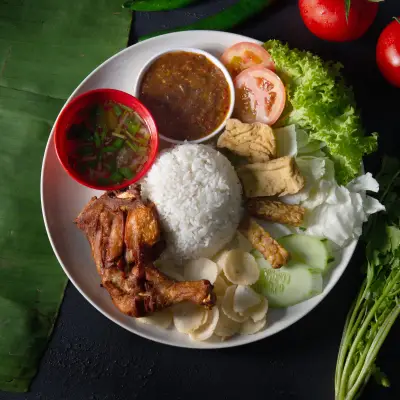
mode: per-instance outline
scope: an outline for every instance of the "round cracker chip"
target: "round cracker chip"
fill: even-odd
[[[251,252],[253,249],[253,247],[249,240],[242,234],[239,232],[236,233],[236,239],[238,244],[237,248],[241,249],[246,252]]]
[[[207,318],[204,324],[190,334],[192,340],[200,341],[204,341],[210,338],[213,334],[216,328],[219,318],[220,313],[217,305],[210,310],[207,311]]]
[[[228,285],[225,280],[222,276],[218,276],[215,281],[214,284],[214,291],[217,296],[223,297],[228,287]]]
[[[251,319],[246,320],[241,326],[240,329],[240,334],[245,335],[250,335],[254,334],[258,332],[265,327],[266,323],[266,315],[262,320],[255,322]]]
[[[216,263],[209,259],[205,258],[198,258],[200,259],[193,260],[186,264],[184,268],[184,276],[185,280],[190,281],[195,281],[204,279],[210,281],[213,285],[218,275],[218,268]]]
[[[223,268],[224,263],[224,259],[228,253],[230,251],[225,249],[218,253],[214,258],[214,260],[217,265],[218,270],[218,274],[220,274]]]
[[[240,331],[240,323],[237,322],[232,320],[226,316],[222,310],[220,308],[219,313],[219,317],[214,333],[217,336],[225,339],[231,337]]]
[[[184,281],[183,275],[179,272],[175,265],[170,261],[169,260],[165,260],[161,261],[162,260],[157,260],[154,264],[159,270],[161,272],[169,277],[177,281]]]
[[[261,298],[259,294],[255,292],[252,288],[248,286],[238,285],[236,289],[234,294],[233,305],[233,310],[237,313],[244,315],[245,311],[252,307],[256,306],[261,302]]]
[[[173,313],[173,321],[176,328],[179,332],[184,333],[190,333],[194,331],[200,327],[205,321],[207,317],[206,310],[199,306],[192,303],[187,302],[183,302],[172,307]]]
[[[258,265],[255,259],[251,254],[244,251],[240,249],[233,249],[235,250],[230,250],[223,260],[223,270],[227,279],[231,282],[235,284],[242,285],[249,285],[253,284],[258,280],[260,272]]]
[[[178,271],[174,270],[170,269],[172,270],[164,270],[160,272],[162,272],[170,278],[177,281],[184,281],[184,278]]]
[[[234,296],[237,286],[233,285],[228,287],[222,300],[222,304],[221,306],[222,310],[226,316],[235,321],[240,323],[246,321],[249,317],[243,316],[234,311],[233,306],[234,300]]]
[[[166,309],[164,310],[158,311],[148,316],[144,317],[136,318],[137,321],[145,324],[154,325],[164,329],[169,328],[172,322],[172,313],[170,309]]]
[[[257,305],[246,310],[243,314],[244,316],[248,316],[250,318],[255,322],[257,322],[263,319],[266,315],[268,311],[268,302],[267,298],[261,295],[259,295],[261,299],[261,302]]]

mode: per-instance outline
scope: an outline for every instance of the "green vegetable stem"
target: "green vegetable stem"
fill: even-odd
[[[127,1],[123,4],[123,8],[129,9],[133,11],[142,11],[146,12],[159,11],[171,10],[180,8],[188,5],[199,0],[130,0],[132,1]]]
[[[214,15],[202,19],[192,24],[174,29],[159,31],[139,38],[139,42],[158,35],[169,33],[177,31],[194,30],[229,30],[250,18],[258,13],[263,9],[273,3],[273,0],[238,0],[235,4]]]
[[[370,219],[365,232],[365,237],[367,241],[367,269],[366,276],[359,293],[348,315],[341,342],[337,361],[335,377],[335,388],[336,400],[352,400],[358,398],[370,377],[374,376],[375,380],[387,388],[390,384],[388,379],[375,364],[378,353],[394,323],[400,314],[400,168],[400,161],[396,159],[385,157],[382,168],[378,178],[382,195],[380,201],[386,206],[386,214],[379,213]]]

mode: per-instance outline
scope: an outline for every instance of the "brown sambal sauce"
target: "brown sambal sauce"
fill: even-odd
[[[155,60],[144,75],[139,91],[139,99],[149,110],[152,114],[158,127],[159,133],[174,140],[197,140],[210,134],[222,123],[228,112],[231,100],[229,86],[222,71],[203,55],[181,51],[164,54]]]

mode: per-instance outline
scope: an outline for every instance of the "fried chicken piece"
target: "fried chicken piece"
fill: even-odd
[[[288,262],[289,258],[289,253],[258,224],[253,218],[245,217],[241,222],[239,226],[239,232],[243,234],[247,238],[254,248],[261,252],[268,262],[269,261],[273,268],[280,268]]]
[[[104,269],[118,264],[123,261],[124,231],[125,217],[123,211],[116,206],[116,204],[111,201],[114,197],[109,194],[104,194],[99,198],[93,197],[78,216],[75,221],[79,229],[84,231],[90,244],[93,258],[94,258],[98,273],[101,274]],[[129,202],[125,201],[122,203],[127,207],[131,205],[131,199]]]
[[[258,122],[247,124],[249,123],[244,123],[237,119],[228,119],[225,130],[220,136],[217,143],[217,147],[222,148],[226,148],[240,156],[247,157],[251,163],[267,161],[276,157],[277,149],[275,135],[272,129],[268,125]]]
[[[158,271],[152,263],[161,254],[165,245],[162,239],[160,223],[155,205],[149,201],[142,201],[139,190],[134,190],[120,192],[108,192],[98,198],[92,198],[75,220],[78,227],[85,233],[90,244],[98,272],[102,280],[102,284],[108,291],[114,303],[120,311],[130,316],[139,317],[183,301],[189,301],[210,308],[215,304],[215,296],[212,291],[213,287],[209,281],[183,282],[177,282]]]
[[[138,269],[137,276],[143,278],[144,271],[143,267],[155,260],[159,257],[164,248],[164,242],[161,242],[161,229],[156,208],[154,204],[150,202],[144,203],[138,200],[134,207],[128,210],[125,223],[125,231],[124,240],[126,248],[125,253],[125,259],[128,264],[135,263]]]
[[[276,222],[293,226],[300,226],[304,220],[305,208],[298,205],[291,205],[283,203],[279,201],[270,200],[266,198],[254,198],[248,200],[246,203],[246,207],[249,214],[255,217],[269,221]]]
[[[287,156],[262,163],[247,164],[238,168],[237,173],[243,185],[245,193],[248,198],[270,196],[278,195],[281,196],[289,194],[295,194],[303,188],[305,183],[304,178],[301,174],[293,157]]]
[[[144,267],[145,276],[143,289],[139,286],[137,277],[135,273],[126,275],[124,272],[117,269],[106,269],[102,277],[102,284],[108,291],[115,306],[124,314],[134,317],[140,317],[184,301],[188,301],[205,307],[209,309],[213,307],[215,303],[215,295],[212,290],[213,288],[209,281],[205,280],[186,282],[178,282],[168,277],[149,264]]]

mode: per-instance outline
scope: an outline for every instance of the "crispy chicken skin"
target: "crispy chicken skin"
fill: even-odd
[[[274,239],[252,218],[246,216],[241,222],[239,226],[239,231],[247,238],[254,248],[261,252],[265,258],[265,259],[269,261],[273,268],[280,268],[288,262],[289,258],[289,253]]]
[[[246,207],[249,214],[255,217],[269,221],[295,226],[300,226],[304,220],[305,208],[298,205],[291,205],[280,202],[281,201],[272,200],[261,197],[250,199],[246,202]]]
[[[152,202],[141,199],[138,187],[131,190],[115,192],[108,192],[98,198],[92,198],[75,220],[78,228],[84,232],[90,244],[98,272],[101,277],[103,287],[107,289],[116,307],[122,312],[130,316],[139,317],[183,301],[189,301],[210,308],[215,304],[215,297],[212,286],[209,281],[178,282],[168,277],[157,270],[153,263],[160,255],[164,248],[161,232],[161,228],[156,207]]]
[[[206,280],[187,282],[177,282],[158,271],[153,265],[150,264],[144,267],[145,279],[141,280],[142,285],[140,284],[135,273],[135,268],[132,269],[133,273],[127,274],[123,271],[111,268],[105,270],[102,279],[102,284],[108,291],[116,307],[124,314],[134,317],[141,317],[154,312],[184,301],[189,301],[207,308],[212,308],[215,302],[215,298],[212,289],[212,285]]]

